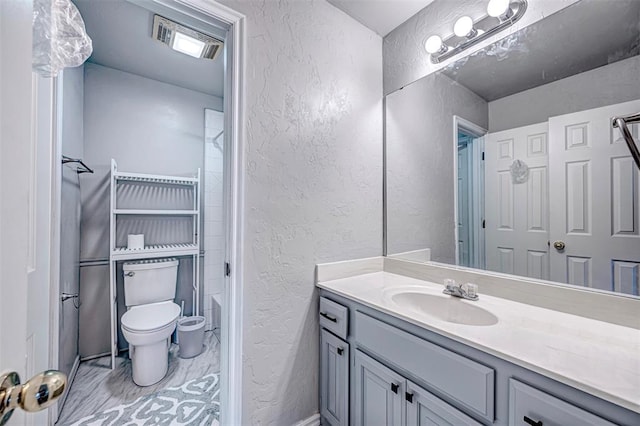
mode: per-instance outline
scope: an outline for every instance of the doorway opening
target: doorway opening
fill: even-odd
[[[455,230],[456,252],[456,265],[477,268],[484,268],[484,160],[484,137],[487,131],[480,126],[459,117],[454,116],[454,147],[455,201],[455,213],[456,223]]]
[[[80,175],[75,163],[58,164],[53,177],[61,220],[58,244],[52,242],[52,250],[61,252],[60,263],[51,303],[53,317],[51,363],[69,376],[70,387],[56,409],[50,409],[50,423],[69,424],[88,422],[109,412],[119,412],[128,418],[152,398],[176,400],[169,412],[179,412],[182,399],[176,389],[191,383],[202,388],[203,409],[193,411],[194,421],[210,423],[239,423],[239,391],[230,383],[240,383],[240,310],[241,302],[240,245],[241,110],[242,58],[243,16],[221,6],[197,9],[170,1],[123,0],[99,3],[85,0],[74,0],[84,19],[87,31],[95,43],[92,57],[83,66],[63,70],[54,83],[57,154],[82,161],[92,172]],[[202,352],[192,349],[183,358],[177,330],[168,338],[169,352],[167,372],[158,382],[142,387],[135,381],[135,348],[124,329],[123,316],[135,308],[127,300],[125,264],[151,262],[177,263],[175,297],[166,303],[180,306],[180,316],[203,317],[205,334]],[[179,27],[203,33],[225,44],[216,59],[197,58],[155,40],[157,16],[176,22]],[[143,250],[150,254],[123,259],[113,257],[114,250],[126,249],[130,235],[144,235]],[[177,239],[168,245],[184,244],[184,233],[193,236],[194,253],[150,253],[166,239]],[[157,182],[129,179],[131,185],[113,185],[117,162],[117,173],[156,177]],[[170,176],[196,179],[197,183],[184,191],[181,182],[160,182]],[[108,26],[117,21],[120,29],[115,34]]]

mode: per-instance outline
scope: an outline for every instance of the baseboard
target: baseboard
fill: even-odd
[[[81,363],[82,362],[91,360],[107,356],[111,356],[111,352],[103,352],[105,353],[101,353],[84,357],[80,358]]]
[[[81,356],[77,355],[74,362],[73,366],[68,379],[69,387],[70,387],[74,380],[78,370],[80,363],[80,357]]]
[[[295,424],[294,426],[319,426],[320,424],[320,414],[318,413],[296,423]]]
[[[58,420],[59,415],[63,408],[70,391],[72,385],[78,370],[80,363],[80,359],[79,355],[77,355],[69,375],[67,379],[67,388],[62,397],[50,412],[50,416],[53,416],[51,424],[55,424]]]

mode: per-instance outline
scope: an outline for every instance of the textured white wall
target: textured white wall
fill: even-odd
[[[640,86],[639,82],[640,70],[640,55],[631,58],[585,72],[541,86],[493,101],[489,103],[489,132],[495,132],[547,121],[550,117],[633,100],[640,99]]]
[[[317,294],[314,288],[314,263],[380,255],[382,251],[382,63],[381,38],[325,1],[222,1],[247,16],[247,70],[246,97],[247,105],[245,199],[244,318],[243,423],[255,425],[290,425],[318,411],[318,346]]]
[[[388,96],[386,104],[387,138],[387,249],[390,255],[420,249],[431,248],[431,260],[448,263],[455,263],[454,210],[454,187],[453,158],[454,153],[453,114],[457,115],[484,128],[488,126],[488,103],[469,90],[442,74],[431,74]]]
[[[460,54],[437,65],[432,64],[424,47],[425,40],[432,34],[438,34],[444,39],[453,33],[453,25],[460,16],[467,15],[476,19],[486,14],[487,0],[436,0],[385,36],[383,44],[384,68],[384,93],[388,94],[405,86],[416,80],[437,70],[492,43],[566,7],[579,0],[529,0],[529,6],[524,16],[517,23]]]

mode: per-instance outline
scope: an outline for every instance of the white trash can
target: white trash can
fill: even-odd
[[[205,318],[202,316],[193,316],[189,317],[184,317],[179,319],[177,324],[179,347],[179,356],[182,358],[192,358],[197,356],[202,353],[203,349],[204,338]]]

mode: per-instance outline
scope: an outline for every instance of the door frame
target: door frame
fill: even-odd
[[[484,213],[484,165],[482,156],[484,153],[484,139],[481,139],[481,144],[473,143],[471,153],[473,163],[483,165],[479,168],[474,168],[472,173],[474,193],[479,193],[479,196],[472,201],[474,214],[473,216],[474,226],[473,234],[474,236],[474,254],[473,258],[481,263],[473,268],[482,268],[484,265],[484,228],[481,226]],[[454,177],[453,181],[454,189],[454,239],[455,257],[456,265],[460,266],[460,256],[458,244],[459,235],[458,232],[458,215],[459,211],[458,188],[458,132],[461,130],[472,135],[476,138],[484,138],[489,131],[474,123],[454,114],[453,119],[453,169]]]
[[[176,0],[175,3],[184,5],[194,11],[202,13],[229,26],[224,52],[226,65],[224,89],[224,103],[225,147],[228,152],[225,157],[225,167],[229,170],[227,188],[227,239],[225,260],[230,266],[226,282],[221,318],[222,322],[221,385],[220,424],[242,424],[242,383],[243,280],[244,188],[244,150],[246,19],[244,15],[226,6],[211,0]],[[166,0],[153,0],[158,3],[166,4]]]
[[[220,424],[242,424],[242,396],[243,270],[244,168],[245,76],[246,20],[244,15],[215,1],[207,0],[152,0],[161,5],[170,7],[185,13],[184,9],[220,22],[229,27],[225,42],[224,59],[226,64],[224,88],[224,100],[225,152],[225,168],[229,171],[226,186],[226,219],[227,226],[225,262],[230,264],[230,272],[225,281],[226,286],[221,318],[222,322],[221,345],[221,379]],[[50,332],[52,337],[49,356],[51,366],[57,367],[59,344],[59,264],[51,268]],[[52,207],[59,221],[61,183],[57,173],[61,172],[60,155],[61,142],[58,130],[54,129],[55,143],[51,182],[53,192]],[[51,260],[56,262],[60,255],[60,231],[57,224],[52,240]],[[52,111],[57,111],[62,99],[59,91],[53,98]],[[57,405],[49,411],[49,421],[52,425],[57,417]],[[54,123],[59,124],[60,117],[54,117]]]

